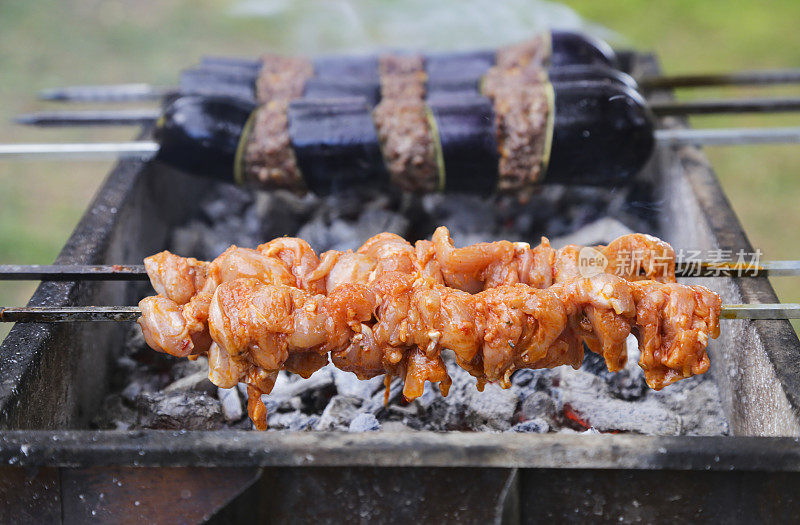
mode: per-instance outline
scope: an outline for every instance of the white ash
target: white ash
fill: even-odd
[[[217,396],[222,406],[222,410],[225,420],[230,423],[234,423],[242,419],[244,412],[238,391],[238,387],[228,388],[229,389],[217,388]]]
[[[581,369],[521,370],[512,375],[512,386],[506,391],[493,384],[478,393],[475,380],[445,353],[453,384],[447,397],[442,397],[437,386],[427,385],[423,395],[409,404],[402,398],[402,382],[394,377],[386,405],[383,376],[364,381],[328,365],[305,380],[282,371],[271,394],[263,397],[268,409],[269,431],[467,431],[543,433],[628,432],[664,435],[677,434],[716,435],[729,433],[715,384],[710,374],[678,382],[658,392],[649,389],[637,364],[639,352],[632,337],[627,367],[619,373],[608,373],[601,357],[589,352]],[[511,197],[485,198],[467,195],[399,196],[360,191],[322,198],[307,196],[301,198],[283,192],[251,194],[231,186],[220,185],[210,192],[197,217],[174,231],[170,250],[181,255],[212,259],[232,244],[250,248],[284,234],[305,238],[316,251],[354,249],[374,234],[388,230],[413,240],[430,236],[438,225],[448,226],[457,245],[501,239],[538,243],[541,235],[549,236],[554,246],[606,243],[617,236],[636,231],[657,233],[652,218],[657,207],[645,186],[623,189],[543,187],[524,204]],[[138,329],[132,333],[116,371],[112,392],[94,423],[101,428],[252,428],[246,414],[247,388],[219,390],[207,381],[207,362],[172,358],[147,349]]]

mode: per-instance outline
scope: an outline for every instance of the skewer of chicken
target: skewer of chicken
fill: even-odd
[[[196,349],[209,351],[213,377],[216,370],[223,370],[222,376],[249,379],[253,388],[266,387],[278,370],[266,373],[262,365],[274,365],[275,361],[251,361],[251,366],[238,362],[223,350],[227,346],[212,345],[224,331],[214,336],[213,311],[220,312],[220,285],[223,299],[230,293],[236,297],[246,297],[249,290],[266,286],[277,286],[287,294],[282,304],[304,297],[300,290],[328,290],[336,298],[345,293],[352,304],[362,304],[370,294],[361,290],[359,299],[348,296],[354,289],[377,287],[377,297],[396,296],[401,280],[422,281],[452,292],[443,283],[474,291],[528,281],[521,289],[549,287],[554,281],[564,282],[578,277],[577,260],[578,247],[569,247],[558,254],[546,243],[532,250],[509,242],[483,243],[458,250],[453,247],[446,229],[439,229],[431,241],[419,242],[415,248],[398,236],[383,234],[370,240],[356,253],[323,253],[323,263],[315,266],[313,252],[308,245],[295,239],[279,239],[261,247],[257,251],[232,249],[209,265],[210,271],[196,261],[163,254],[152,274],[155,288],[165,295],[142,300],[143,324],[149,345],[175,355],[191,355]],[[324,353],[332,352],[338,366],[367,377],[381,373],[397,376],[409,367],[404,352],[396,349],[389,351],[376,341],[390,339],[402,325],[402,341],[416,347],[432,345],[423,337],[441,337],[441,327],[430,327],[409,340],[407,323],[400,322],[388,328],[380,322],[375,330],[356,319],[349,319],[344,324],[359,323],[359,351],[354,353],[352,342],[346,354],[326,346]],[[617,268],[618,254],[625,250],[648,245],[650,255],[628,274],[631,279],[651,277],[674,282],[669,263],[674,255],[667,244],[648,236],[627,236],[604,248]],[[562,357],[573,356],[578,365],[583,358],[581,338],[592,348],[605,354],[613,370],[620,365],[611,364],[624,352],[624,337],[608,347],[589,327],[593,321],[605,326],[604,333],[625,333],[624,327],[604,325],[597,305],[586,304],[580,311],[588,319],[570,344],[561,347]],[[328,360],[318,354],[306,351],[289,361],[288,369],[307,376]],[[347,333],[342,324],[331,321],[337,316],[323,306],[321,297],[309,307],[323,317],[336,334]],[[415,304],[410,299],[400,306],[373,306],[372,310],[407,314]],[[275,272],[276,260],[293,261],[296,272]],[[445,368],[437,362],[429,362],[422,368],[440,378]],[[407,381],[406,397],[412,397],[425,383]],[[653,263],[660,256],[666,261],[662,269]],[[473,373],[482,378],[475,366],[464,364]],[[239,300],[222,300],[228,308]],[[300,324],[307,328],[314,323],[305,319]],[[231,293],[227,283],[239,283]],[[498,380],[497,373],[492,373],[487,380]],[[459,292],[462,301],[472,295]],[[463,328],[464,323],[455,322],[456,330]],[[282,352],[283,361],[289,360],[289,353]],[[247,332],[241,320],[237,326]],[[435,258],[437,251],[442,254],[438,262]],[[332,311],[342,312],[339,304]],[[614,325],[613,317],[604,321]],[[576,320],[573,330],[582,325]],[[251,311],[244,319],[252,319]],[[416,355],[414,364],[422,358]]]
[[[383,374],[405,378],[404,395],[409,401],[422,394],[425,381],[441,382],[440,389],[445,395],[450,382],[440,352],[444,348],[454,351],[457,363],[479,379],[479,387],[491,380],[506,386],[515,369],[551,367],[566,364],[579,367],[583,359],[583,342],[604,357],[610,371],[620,370],[626,361],[625,340],[631,332],[638,337],[642,354],[641,363],[649,386],[659,389],[679,379],[707,371],[709,364],[705,349],[709,339],[718,336],[719,296],[702,287],[650,281],[631,282],[609,274],[567,280],[542,290],[523,284],[505,285],[471,294],[442,285],[420,274],[389,271],[367,285],[346,283],[324,295],[311,293],[292,286],[267,284],[252,278],[238,279],[220,284],[211,295],[199,294],[183,307],[160,295],[142,300],[140,323],[150,347],[181,357],[208,353],[211,381],[225,388],[240,382],[248,383],[250,415],[259,429],[265,425],[265,410],[259,396],[270,391],[280,369],[307,376],[326,364],[328,353],[336,366],[365,378]]]

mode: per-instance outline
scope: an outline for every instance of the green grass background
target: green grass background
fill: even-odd
[[[0,2],[0,138],[1,142],[123,140],[132,137],[131,129],[35,130],[21,128],[8,123],[13,114],[47,107],[34,99],[35,90],[56,85],[142,81],[166,84],[174,82],[177,71],[205,53],[254,55],[268,43],[280,43],[282,28],[263,19],[245,19],[226,16],[233,2],[222,0],[121,0],[115,1],[31,0]],[[800,67],[800,3],[796,0],[756,1],[612,1],[583,0],[564,2],[589,20],[608,27],[618,35],[615,44],[657,52],[667,72],[679,73],[765,68]],[[0,263],[48,263],[54,259],[110,165],[99,163],[4,163],[0,163]],[[753,243],[771,259],[800,258],[798,239],[800,184],[800,146],[762,146],[707,149],[711,160]],[[696,127],[717,126],[800,125],[800,115],[693,118]],[[708,89],[683,92],[680,97],[800,94],[800,86],[766,89]],[[0,284],[0,305],[24,304],[35,286],[29,283]],[[782,301],[800,301],[800,278],[773,280]]]

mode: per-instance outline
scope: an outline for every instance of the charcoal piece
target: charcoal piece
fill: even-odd
[[[550,429],[548,422],[540,418],[535,418],[516,424],[510,429],[515,432],[526,433],[547,433]]]
[[[208,378],[208,371],[200,371],[188,376],[183,377],[165,387],[161,392],[187,392],[191,391],[198,392],[204,392],[208,394],[216,394],[217,388]]]
[[[138,426],[142,428],[174,430],[216,430],[224,427],[224,419],[220,402],[208,394],[197,392],[159,392],[150,394],[141,394],[136,401],[136,406],[138,414]]]
[[[335,395],[330,401],[320,417],[315,427],[318,430],[344,430],[348,429],[352,421],[357,415],[362,404],[362,400],[351,396],[347,396]]]
[[[201,373],[208,374],[209,368],[207,358],[201,356],[194,360],[184,359],[176,360],[170,370],[170,375],[174,381],[194,374]]]
[[[381,426],[380,424],[373,414],[366,413],[361,413],[356,415],[351,422],[348,430],[351,432],[363,432],[380,430]]]
[[[609,373],[606,377],[606,382],[612,395],[622,400],[631,401],[637,400],[645,396],[649,389],[647,385],[642,371],[632,371],[627,368],[615,373]]]
[[[223,415],[226,421],[230,423],[236,422],[242,418],[244,413],[241,401],[236,387],[225,389],[217,387],[217,396],[222,406]]]
[[[258,192],[253,206],[249,209],[247,215],[252,217],[255,226],[253,233],[257,245],[270,239],[284,235],[293,235],[312,211],[314,199],[309,197],[301,198],[285,191],[277,191],[275,192]]]
[[[595,375],[579,370],[562,370],[560,377],[559,390],[564,409],[565,418],[581,426],[593,427],[600,431],[615,431],[630,432],[653,435],[678,435],[682,433],[683,423],[680,416],[653,399],[646,399],[636,402],[628,402],[612,397],[604,381]]]
[[[105,397],[97,414],[92,421],[92,426],[99,429],[120,430],[127,430],[133,428],[137,422],[137,412],[131,409],[121,396],[113,394]]]
[[[383,376],[379,376],[366,380],[359,379],[354,373],[343,371],[331,365],[328,365],[336,387],[337,394],[342,395],[365,399],[369,399],[378,391],[382,389],[383,385]]]
[[[458,246],[463,246],[464,240],[462,236],[470,234],[483,235],[485,241],[487,232],[493,232],[494,226],[497,222],[495,205],[492,200],[472,195],[462,194],[445,195],[439,194],[432,194],[422,197],[422,203],[427,216],[421,232],[424,236],[430,236],[436,228],[443,225],[448,227],[454,239]]]
[[[268,415],[268,428],[271,430],[278,430],[301,431],[310,429],[318,420],[316,416],[310,416],[300,412],[289,412],[285,413],[273,413]]]
[[[639,352],[636,339],[630,335],[626,341],[628,359],[624,368],[616,373],[608,371],[604,358],[600,355],[587,350],[581,370],[591,373],[599,377],[604,381],[609,392],[614,397],[628,401],[633,401],[641,398],[646,395],[649,389],[645,380],[644,373],[638,364]]]
[[[707,374],[703,376],[697,376],[677,382],[660,391],[652,391],[648,393],[648,398],[653,399],[679,414],[683,421],[685,435],[728,435],[730,430],[721,405],[716,383]]]
[[[583,246],[590,246],[600,244],[607,244],[618,237],[632,233],[634,232],[620,221],[616,219],[608,217],[604,217],[588,224],[567,235],[551,239],[553,247],[562,247],[569,244],[575,244]]]
[[[163,377],[146,368],[139,367],[134,373],[129,376],[129,381],[121,392],[121,397],[132,404],[141,394],[155,392],[161,389],[164,385]]]
[[[585,349],[584,356],[584,360],[581,366],[581,370],[597,375],[604,375],[607,371],[606,363],[602,355]]]
[[[212,223],[225,220],[232,214],[237,215],[241,215],[247,207],[253,203],[254,199],[253,193],[244,189],[231,185],[220,185],[218,192],[218,197],[203,204],[201,209],[207,220]]]
[[[331,371],[329,367],[324,367],[313,374],[307,379],[303,379],[296,376],[291,376],[285,373],[280,374],[270,395],[273,398],[284,398],[289,399],[295,397],[302,397],[310,393],[322,390],[333,388],[334,380]]]
[[[518,401],[516,393],[512,389],[505,390],[494,384],[488,384],[482,393],[477,390],[469,390],[466,397],[465,420],[470,427],[476,430],[486,427],[493,430],[507,430],[511,425],[511,421],[516,410]]]
[[[525,420],[536,419],[542,419],[552,421],[556,415],[556,406],[550,394],[545,392],[533,392],[522,400],[520,410],[520,417]]]
[[[519,369],[511,377],[511,381],[512,385],[526,391],[533,391],[545,388],[549,386],[551,382],[551,369]]]

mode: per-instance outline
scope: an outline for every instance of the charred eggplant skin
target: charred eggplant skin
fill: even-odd
[[[487,98],[475,94],[470,95],[434,98],[429,101],[429,107],[437,127],[445,176],[444,191],[487,195],[494,192],[498,183],[498,170],[499,154],[495,134],[494,115],[492,104]]]
[[[322,100],[296,100],[290,103],[288,111],[290,141],[305,183],[312,192],[324,195],[362,186],[389,188],[389,175],[383,160],[377,135],[371,113],[371,108],[364,98],[345,98]]]
[[[560,184],[607,185],[624,185],[639,172],[650,157],[654,146],[654,119],[645,101],[637,91],[618,84],[605,82],[578,82],[554,87],[554,117],[552,145],[544,182]]]
[[[550,67],[557,67],[572,64],[589,64],[604,65],[610,67],[616,67],[617,61],[614,51],[607,43],[599,39],[578,32],[553,30],[550,34],[551,38],[551,46]]]
[[[185,96],[177,99],[167,106],[161,119],[157,122],[153,137],[162,145],[156,159],[177,169],[193,174],[233,183],[233,169],[237,149],[247,122],[256,107],[254,103],[241,99],[226,97]]]

